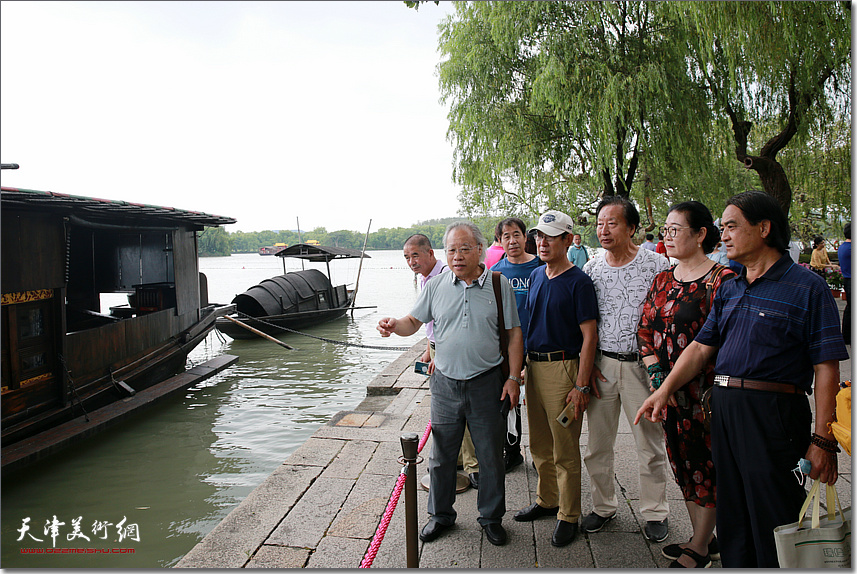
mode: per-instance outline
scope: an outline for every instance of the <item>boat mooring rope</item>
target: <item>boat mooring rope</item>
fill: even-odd
[[[360,568],[367,568],[371,567],[386,533],[394,511],[396,507],[406,480],[408,473],[409,466],[406,462],[403,466],[392,493],[386,509],[373,539],[359,567]],[[427,441],[430,435],[431,429],[431,421],[429,420],[423,435],[418,445],[417,453],[421,452]]]
[[[291,333],[297,334],[329,343],[334,344],[359,348],[379,350],[402,351],[408,351],[412,347],[380,346],[366,345],[331,339],[317,336],[295,330],[268,322],[238,311],[236,313],[243,318],[251,319],[256,322]]]

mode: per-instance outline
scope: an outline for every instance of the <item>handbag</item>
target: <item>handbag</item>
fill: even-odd
[[[827,424],[838,443],[841,445],[848,455],[851,455],[851,421],[852,417],[851,400],[851,380],[840,384],[841,388],[836,395],[836,404],[834,421]]]
[[[501,272],[492,271],[492,281],[498,312],[498,321],[499,333],[500,351],[503,358],[501,368],[504,379],[509,375],[510,369],[509,362],[508,339],[508,334],[505,328],[504,316],[502,304],[500,281]]]
[[[806,500],[801,509],[797,522],[779,526],[774,529],[774,536],[780,568],[851,568],[851,507],[843,511],[835,489],[832,485],[827,484],[827,517],[821,517],[819,509],[821,496],[820,481],[816,480],[810,490]],[[811,527],[807,528],[802,524],[812,503]]]

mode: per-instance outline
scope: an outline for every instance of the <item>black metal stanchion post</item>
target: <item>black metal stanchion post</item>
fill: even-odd
[[[405,484],[406,535],[407,563],[407,568],[419,568],[417,509],[417,486],[416,473],[418,444],[419,436],[415,433],[407,433],[400,437],[403,453],[403,460],[408,466],[408,472]]]

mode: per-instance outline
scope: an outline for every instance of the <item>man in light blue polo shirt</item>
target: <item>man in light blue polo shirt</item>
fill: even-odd
[[[485,240],[480,229],[468,221],[448,225],[444,238],[448,265],[452,272],[441,275],[426,284],[410,314],[398,319],[387,317],[380,320],[377,328],[384,338],[391,335],[410,336],[423,324],[433,320],[436,344],[435,369],[431,379],[431,415],[433,444],[429,462],[430,483],[428,509],[431,519],[422,529],[420,537],[424,542],[432,541],[453,524],[457,516],[454,509],[457,455],[466,423],[470,429],[480,466],[480,480],[477,501],[480,516],[478,520],[489,542],[496,545],[506,544],[507,537],[501,523],[505,510],[505,496],[503,447],[506,429],[506,417],[501,414],[504,400],[512,409],[517,405],[523,356],[523,342],[514,294],[508,280],[500,276],[502,306],[508,338],[510,376],[504,380],[500,366],[503,360],[500,352],[497,307],[490,271],[484,266]]]

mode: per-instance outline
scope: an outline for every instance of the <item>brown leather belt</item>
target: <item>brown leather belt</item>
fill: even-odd
[[[791,394],[804,394],[803,390],[792,384],[763,381],[739,378],[726,375],[716,375],[714,379],[714,384],[718,386],[733,388],[739,388]]]
[[[571,360],[577,359],[580,355],[571,353],[564,351],[556,351],[547,353],[533,352],[527,352],[527,359],[538,362],[552,361]]]

